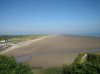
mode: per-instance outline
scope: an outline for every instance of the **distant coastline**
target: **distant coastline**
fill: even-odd
[[[60,34],[10,34],[0,35],[1,36],[22,36],[35,35],[63,35],[68,36],[79,37],[83,37],[96,38],[100,38],[100,34],[96,33],[98,34],[69,34],[64,33]]]
[[[79,37],[83,37],[96,38],[100,38],[100,34],[60,34],[63,35],[68,36]]]

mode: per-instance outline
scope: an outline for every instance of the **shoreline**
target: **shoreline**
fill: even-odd
[[[31,40],[27,41],[23,41],[16,44],[6,49],[2,49],[5,51],[1,51],[0,54],[2,54],[14,49],[21,47],[30,45],[30,44],[44,39],[52,36],[57,36],[55,35],[49,35],[45,36]]]

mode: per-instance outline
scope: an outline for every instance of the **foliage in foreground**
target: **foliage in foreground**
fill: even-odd
[[[6,56],[2,55],[0,55],[0,74],[33,74],[31,69],[28,65],[21,63],[17,63],[13,57]]]
[[[33,69],[34,74],[100,74],[100,56],[91,54],[88,54],[87,58],[85,62],[80,62],[80,61],[83,55],[84,57],[84,54],[83,54],[79,54],[79,55],[75,60],[73,64],[69,65],[70,66],[65,65],[59,68],[53,68],[43,69],[37,70]],[[12,57],[0,55],[0,74],[33,74],[31,69],[28,65],[20,63],[16,63],[15,59]]]
[[[64,65],[62,71],[63,69],[63,73],[61,74],[100,74],[100,56],[91,54],[88,54],[87,59],[88,60],[83,63],[79,63],[81,62],[76,61],[71,65],[70,66]],[[82,56],[79,56],[75,59],[77,60]]]

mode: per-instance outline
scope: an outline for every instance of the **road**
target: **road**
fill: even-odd
[[[81,52],[97,52],[95,51],[99,52],[100,50],[99,51],[100,45],[100,38],[96,38],[82,37],[69,36],[59,35],[53,35],[55,36],[48,37],[37,41],[30,44],[29,45],[17,48],[14,49],[4,53],[2,54],[10,55],[14,56],[18,62],[26,62],[30,65],[36,67],[41,67],[45,68],[48,67],[52,67],[61,66],[63,64],[71,64],[74,60],[77,55]]]

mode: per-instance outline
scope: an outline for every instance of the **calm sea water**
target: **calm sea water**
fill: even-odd
[[[89,37],[95,37],[100,38],[100,34],[63,34],[61,35],[72,36],[76,36]]]

